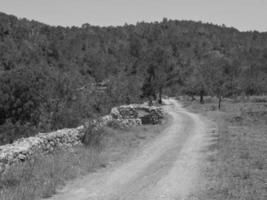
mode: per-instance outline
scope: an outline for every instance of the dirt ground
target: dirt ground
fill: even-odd
[[[160,199],[186,199],[197,192],[198,186],[203,182],[202,177],[201,170],[206,152],[207,148],[212,142],[212,134],[216,132],[216,126],[212,126],[208,121],[196,114],[191,113],[184,109],[174,100],[168,100],[164,110],[172,117],[172,123],[156,138],[139,149],[126,160],[122,163],[118,163],[111,167],[91,174],[73,182],[60,191],[50,199],[57,200],[61,199],[68,200],[72,200],[109,199],[113,200],[121,199],[130,200],[135,199],[139,200]]]

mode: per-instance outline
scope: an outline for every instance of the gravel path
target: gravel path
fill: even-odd
[[[208,142],[207,125],[198,115],[191,113],[182,108],[178,102],[172,99],[165,100],[166,105],[164,109],[172,116],[172,123],[166,130],[155,139],[140,149],[124,163],[117,166],[110,167],[88,175],[67,185],[64,189],[58,192],[51,200],[162,200],[174,200],[185,199],[196,191],[201,180],[200,166],[203,160],[203,151]]]

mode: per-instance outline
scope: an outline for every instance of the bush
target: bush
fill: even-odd
[[[107,126],[114,129],[121,129],[121,126],[119,121],[115,120],[110,120],[112,121],[108,121]]]
[[[4,145],[5,144],[14,142],[15,140],[20,138],[23,137],[28,137],[34,135],[38,130],[37,128],[28,123],[22,124],[19,122],[18,122],[14,124],[9,121],[6,122],[6,123],[0,126],[0,145]]]
[[[82,123],[82,120],[93,116],[94,113],[91,102],[89,103],[90,91],[78,91],[80,77],[76,77],[75,74],[62,73],[54,69],[35,67],[22,67],[10,71],[0,75],[0,144],[10,143],[19,138],[31,136],[39,132],[47,132],[63,128],[72,128],[76,127]]]
[[[34,125],[37,125],[39,120],[39,114],[38,109],[40,105],[45,99],[42,95],[43,88],[45,87],[46,78],[45,74],[36,69],[23,67],[11,71],[1,75],[0,80],[0,109],[1,113],[0,120],[0,125],[4,123],[7,118],[13,123],[19,122],[23,123],[28,122]]]
[[[82,139],[82,143],[87,147],[93,147],[99,149],[101,149],[103,144],[102,143],[103,140],[102,140],[105,134],[105,129],[94,123],[90,123],[89,125],[85,125],[84,135]]]

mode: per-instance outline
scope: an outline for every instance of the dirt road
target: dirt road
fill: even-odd
[[[203,161],[203,151],[208,142],[208,128],[206,124],[198,115],[190,113],[184,109],[174,99],[169,99],[164,109],[172,116],[172,124],[159,136],[130,157],[128,161],[118,166],[114,166],[89,175],[68,185],[50,200],[158,200],[165,199],[163,200],[185,199],[196,191],[202,179],[200,171],[201,162]]]

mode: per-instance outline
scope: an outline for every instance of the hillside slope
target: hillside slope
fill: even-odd
[[[267,33],[251,32],[240,32],[235,29],[197,22],[172,20],[163,19],[161,22],[149,23],[142,22],[135,25],[127,25],[119,27],[99,27],[85,24],[81,27],[55,27],[0,13],[0,139],[1,143],[8,143],[23,135],[28,136],[40,131],[44,132],[67,127],[75,127],[87,118],[92,118],[109,112],[111,107],[118,105],[139,102],[141,98],[153,99],[158,95],[167,94],[175,95],[179,94],[196,95],[215,95],[221,98],[227,96],[264,94],[267,90]],[[99,90],[98,85],[102,85],[105,90]]]

